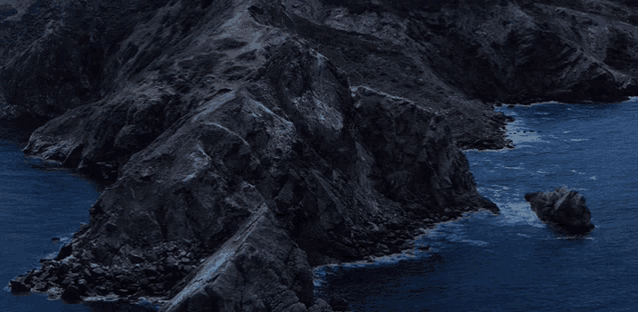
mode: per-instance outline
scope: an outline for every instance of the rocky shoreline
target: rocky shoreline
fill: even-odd
[[[451,3],[366,0],[333,1],[189,0],[88,2],[79,0],[40,0],[13,10],[3,6],[0,63],[0,119],[10,120],[27,117],[49,120],[32,134],[24,153],[60,163],[109,184],[90,210],[90,223],[82,226],[54,260],[41,260],[42,266],[10,281],[12,291],[42,293],[71,302],[97,298],[163,303],[161,311],[327,311],[342,309],[340,304],[313,297],[311,267],[397,253],[412,247],[412,239],[428,224],[453,219],[466,212],[488,210],[498,214],[497,206],[479,194],[462,149],[499,149],[512,146],[503,129],[510,118],[494,111],[492,103],[528,103],[545,100],[576,101],[615,101],[637,94],[635,37],[638,10],[620,1],[577,1],[566,7],[551,1],[455,1]]]

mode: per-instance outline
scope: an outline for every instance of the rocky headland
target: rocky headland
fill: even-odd
[[[496,205],[479,195],[462,149],[499,149],[512,145],[504,136],[504,124],[511,119],[493,110],[493,103],[615,101],[637,94],[638,9],[629,1],[490,1],[280,0],[145,0],[131,1],[37,0],[11,2],[0,7],[0,118],[6,120],[41,120],[46,123],[33,132],[24,153],[57,162],[109,184],[90,210],[90,219],[53,260],[42,260],[42,266],[10,281],[13,292],[40,292],[72,302],[102,298],[163,303],[161,311],[329,311],[340,308],[313,296],[311,267],[396,253],[411,247],[411,239],[430,223],[453,219],[465,212],[486,210],[498,213]]]

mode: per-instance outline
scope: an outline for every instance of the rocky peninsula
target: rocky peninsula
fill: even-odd
[[[478,193],[462,149],[501,149],[512,145],[503,134],[508,117],[494,111],[494,103],[617,101],[637,93],[638,8],[630,1],[474,0],[442,1],[368,0],[140,0],[136,1],[36,0],[10,2],[0,7],[0,120],[40,120],[45,124],[31,134],[24,153],[60,163],[109,184],[90,210],[90,219],[53,260],[41,260],[42,266],[10,281],[13,292],[37,292],[72,302],[108,298],[131,302],[145,300],[162,304],[161,311],[332,311],[334,307],[313,295],[311,267],[396,253],[411,247],[411,239],[430,223],[457,218],[464,212],[488,210],[498,214],[498,207]]]

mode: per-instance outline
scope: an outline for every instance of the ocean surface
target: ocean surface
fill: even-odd
[[[315,271],[317,293],[324,294],[337,293],[350,302],[355,311],[638,311],[638,148],[638,102],[601,105],[540,104],[527,107],[501,108],[503,112],[517,119],[508,126],[508,134],[516,145],[516,149],[490,152],[469,151],[465,152],[481,194],[495,202],[501,210],[500,216],[484,212],[471,214],[459,220],[438,225],[435,229],[427,231],[418,241],[418,245],[431,245],[430,251],[419,251],[377,260],[374,264],[353,264],[320,268]],[[551,190],[564,185],[579,192],[585,197],[596,228],[587,236],[579,238],[558,235],[538,219],[524,199],[524,193]]]
[[[33,268],[39,267],[39,258],[54,258],[61,246],[68,241],[83,222],[88,222],[88,210],[98,196],[97,186],[53,164],[48,164],[36,159],[25,158],[21,149],[27,136],[24,130],[0,124],[0,280],[2,291],[0,291],[0,312],[22,311],[89,311],[86,307],[79,305],[68,305],[58,301],[49,301],[45,295],[12,296],[7,286],[9,281],[19,274],[23,274]],[[61,239],[56,243],[52,242],[54,237]]]
[[[0,312],[62,312],[149,311],[145,308],[134,306],[119,306],[112,303],[97,303],[92,307],[80,304],[65,304],[59,300],[48,300],[46,295],[13,296],[7,285],[12,278],[40,266],[39,259],[46,258],[54,258],[63,244],[70,241],[75,231],[79,229],[81,223],[89,223],[89,209],[98,197],[100,186],[57,165],[34,159],[25,158],[22,150],[28,138],[28,131],[15,124],[3,123],[0,126]],[[57,242],[53,241],[53,237],[61,239]]]
[[[315,270],[316,291],[320,294],[336,293],[348,300],[356,311],[635,311],[638,304],[638,212],[638,101],[618,104],[594,105],[541,104],[528,107],[500,108],[517,120],[508,126],[508,134],[516,145],[516,149],[490,152],[466,151],[479,191],[502,208],[498,216],[485,212],[470,214],[459,220],[438,225],[435,229],[426,231],[416,244],[432,246],[429,251],[415,251],[400,255],[378,259],[375,263],[325,267]],[[14,277],[40,265],[38,259],[53,257],[84,221],[88,223],[88,209],[97,198],[99,186],[71,172],[35,159],[25,158],[21,150],[26,138],[25,133],[0,124],[0,283],[0,312],[27,311],[148,311],[139,307],[73,305],[49,300],[43,295],[13,296],[5,285]],[[558,235],[537,219],[522,196],[527,192],[548,191],[564,185],[579,191],[586,199],[596,228],[586,237],[577,238]],[[53,243],[52,237],[59,237],[61,242]]]

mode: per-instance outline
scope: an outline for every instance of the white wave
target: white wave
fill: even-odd
[[[582,141],[586,141],[589,139],[569,139],[572,141],[577,142]]]
[[[632,102],[634,103],[638,102],[638,96],[630,96],[628,100],[621,103],[632,103]]]
[[[480,247],[489,245],[488,243],[484,241],[474,240],[463,240],[460,242],[471,244],[469,245],[478,246]]]
[[[450,243],[455,243],[468,244],[474,246],[483,247],[489,245],[487,242],[468,238],[464,230],[464,224],[460,222],[447,222],[438,225],[434,230],[419,237],[419,240],[423,239],[424,241],[433,242],[437,244],[436,242],[442,242],[443,244]],[[433,247],[430,251],[437,251]],[[477,214],[473,214],[474,216],[479,215]]]
[[[524,202],[514,202],[502,203],[496,202],[501,211],[500,217],[501,217],[497,224],[501,224],[509,226],[517,226],[521,224],[526,224],[534,227],[543,228],[544,226],[533,211],[531,209],[528,203]]]
[[[403,260],[415,259],[416,255],[412,253],[405,252],[403,253],[390,255],[386,256],[378,257],[373,258],[374,264],[393,264]],[[347,264],[343,266],[349,267],[351,265]],[[362,265],[360,264],[356,267],[361,267]]]
[[[55,258],[57,256],[57,252],[52,252],[54,253],[50,253],[43,257],[43,259],[51,260]]]
[[[590,177],[591,180],[597,180],[597,177],[595,176]]]
[[[400,253],[378,257],[374,257],[369,260],[363,260],[338,264],[329,264],[316,267],[313,271],[313,275],[314,279],[313,284],[317,287],[321,286],[325,276],[331,273],[330,271],[334,271],[343,268],[363,268],[373,266],[392,264],[395,264],[401,261],[408,260],[412,260],[418,258],[419,254],[425,254],[425,252],[416,252],[412,250],[408,250]],[[433,252],[433,249],[429,250]]]
[[[581,239],[594,240],[594,238],[593,237],[585,236],[559,236],[561,237],[556,237],[556,239],[567,240]]]
[[[503,148],[494,150],[490,149],[483,150],[473,149],[466,149],[462,151],[464,152],[470,152],[489,153],[504,153],[509,151],[513,149],[511,148]]]
[[[512,142],[516,145],[520,143],[549,143],[549,141],[543,140],[542,141],[541,136],[533,132],[522,133],[518,132],[519,133],[513,133],[508,131],[508,138],[512,140]]]

